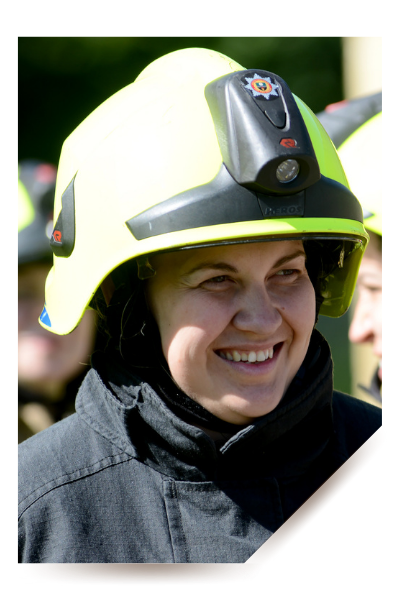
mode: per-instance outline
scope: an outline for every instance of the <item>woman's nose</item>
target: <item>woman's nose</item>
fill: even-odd
[[[250,289],[244,290],[241,295],[239,306],[232,321],[234,326],[241,331],[248,331],[254,333],[266,335],[271,335],[278,329],[282,322],[282,316],[278,308],[277,303],[273,300],[264,286],[255,286]]]

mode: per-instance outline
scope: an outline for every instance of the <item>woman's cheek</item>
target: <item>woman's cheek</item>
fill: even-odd
[[[310,330],[310,335],[315,323],[316,299],[315,292],[314,288],[309,280],[307,280],[306,285],[303,286],[301,293],[298,298],[298,306],[299,314],[298,318],[304,321],[304,325],[307,323]]]
[[[316,307],[315,300],[315,292],[310,280],[307,277],[307,279],[300,281],[293,294],[293,288],[287,295],[283,295],[280,300],[280,304],[282,312],[287,320],[290,321],[294,329],[299,329],[303,330],[310,329],[310,333],[312,331],[315,321],[315,311]]]

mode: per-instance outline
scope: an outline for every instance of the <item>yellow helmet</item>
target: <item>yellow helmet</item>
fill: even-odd
[[[46,304],[39,320],[44,327],[58,334],[66,334],[75,328],[103,280],[119,266],[131,259],[137,259],[144,278],[146,259],[152,253],[208,245],[279,239],[312,239],[318,244],[333,243],[328,262],[321,263],[319,289],[322,299],[321,314],[338,317],[347,310],[352,297],[359,265],[368,237],[363,226],[361,207],[352,193],[332,142],[311,110],[292,93],[281,77],[264,70],[247,70],[223,54],[203,49],[187,49],[171,53],[150,64],[133,83],[114,95],[93,112],[64,142],[59,165],[55,201],[55,225],[51,242],[55,261],[46,282]]]
[[[348,138],[338,150],[340,158],[345,169],[352,190],[360,200],[363,208],[364,222],[365,227],[382,237],[382,112],[370,119]]]
[[[351,189],[360,201],[363,208],[364,224],[367,229],[382,237],[382,91],[366,96],[341,102],[331,105],[323,112],[317,115],[319,119],[335,144],[348,179]]]

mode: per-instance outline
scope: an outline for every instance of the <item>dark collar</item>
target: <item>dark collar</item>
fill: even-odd
[[[100,354],[94,355],[92,361],[93,366],[81,389],[77,399],[77,412],[86,422],[129,454],[162,473],[177,479],[192,481],[242,479],[258,477],[278,477],[291,480],[300,476],[316,461],[326,447],[332,432],[332,364],[329,347],[323,337],[315,329],[307,358],[315,363],[301,370],[278,406],[268,414],[236,432],[219,448],[212,439],[197,426],[191,425],[177,415],[145,379],[142,374],[131,373],[120,360]],[[320,348],[316,359],[313,348]]]
[[[378,376],[379,368],[378,366],[371,380],[369,388],[360,384],[358,387],[362,390],[367,393],[371,396],[380,404],[382,404],[382,395],[381,391],[382,387],[382,383]]]

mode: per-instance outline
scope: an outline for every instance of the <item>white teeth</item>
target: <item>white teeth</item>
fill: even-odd
[[[264,362],[264,361],[272,358],[274,353],[273,348],[271,348],[264,351],[257,351],[259,352],[251,351],[249,353],[243,352],[241,353],[235,349],[232,353],[228,352],[219,352],[220,356],[227,359],[231,361],[240,362],[240,361],[253,363],[256,362]]]

